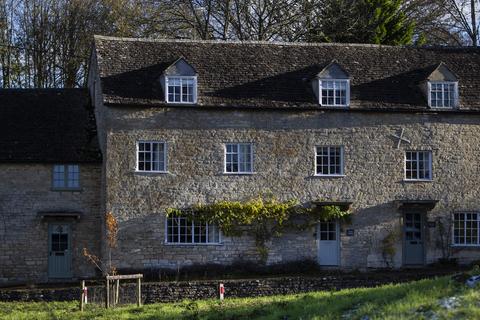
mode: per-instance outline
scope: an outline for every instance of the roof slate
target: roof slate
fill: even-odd
[[[0,162],[24,162],[67,163],[101,162],[101,155],[98,145],[94,114],[91,107],[89,95],[87,89],[1,89],[0,94]]]
[[[315,97],[310,81],[334,59],[351,77],[351,100],[350,109],[389,110],[428,110],[428,103],[419,85],[442,61],[459,77],[460,110],[480,110],[480,50],[472,48],[387,46],[344,44],[318,44],[255,42],[228,42],[210,41],[130,39],[95,36],[95,47],[103,93],[104,103],[111,105],[121,104],[145,106],[165,106],[164,95],[158,79],[165,69],[182,56],[198,71],[198,105],[212,107],[293,108],[322,108]]]

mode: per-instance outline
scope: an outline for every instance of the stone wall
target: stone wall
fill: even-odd
[[[91,277],[95,275],[95,270],[85,259],[82,254],[82,250],[85,246],[92,252],[98,254],[100,250],[101,220],[100,213],[100,164],[80,164],[80,191],[52,191],[52,164],[0,164],[0,285],[9,283],[44,282],[48,280],[48,223],[54,220],[40,218],[37,212],[46,211],[77,211],[82,213],[82,217],[78,220],[71,219],[61,220],[70,225],[72,237],[72,268],[74,278],[83,277]]]
[[[190,264],[219,263],[225,264],[240,260],[254,260],[258,258],[252,238],[224,238],[221,245],[165,245],[165,207],[187,207],[200,202],[207,203],[220,200],[246,200],[268,191],[282,199],[296,198],[305,203],[315,200],[352,200],[353,224],[341,226],[341,267],[352,268],[385,267],[381,246],[381,240],[390,233],[397,234],[393,266],[402,267],[402,214],[398,209],[397,200],[439,199],[434,210],[428,213],[427,221],[435,221],[439,216],[449,221],[452,212],[458,210],[478,210],[480,206],[478,182],[480,175],[480,168],[477,164],[480,153],[480,116],[448,113],[381,113],[350,111],[248,111],[183,108],[137,108],[96,106],[105,109],[106,154],[105,159],[106,205],[120,220],[119,246],[113,257],[120,268],[165,267],[179,267]],[[317,257],[317,244],[313,229],[303,232],[290,234],[272,241],[269,259],[270,263]],[[147,174],[135,172],[135,142],[142,139],[166,141],[168,150],[167,174]],[[223,145],[227,142],[253,142],[255,174],[247,175],[227,175],[223,173],[224,161]],[[345,152],[345,176],[338,178],[314,177],[314,149],[316,145],[343,145]],[[404,158],[406,150],[431,150],[433,155],[433,182],[404,182]],[[438,243],[438,225],[426,229],[426,263],[432,263],[442,256]],[[455,254],[460,262],[468,262],[478,255],[478,248],[457,248]],[[400,133],[402,127],[410,144],[403,143],[397,150],[397,140],[391,135]],[[346,228],[355,230],[353,236],[346,236]]]
[[[331,273],[318,277],[291,277],[256,279],[230,280],[223,281],[225,289],[225,298],[242,297],[251,297],[292,294],[316,291],[333,290],[338,290],[347,288],[372,287],[390,283],[398,283],[434,277],[452,273],[452,270],[424,270],[418,269],[413,271],[368,273],[335,274]],[[142,303],[172,302],[186,300],[209,299],[218,297],[218,288],[220,281],[216,280],[208,281],[162,282],[142,283]],[[0,290],[0,301],[71,301],[79,299],[81,292],[79,287],[74,288],[52,289],[30,289],[20,290],[4,289]],[[136,285],[132,283],[122,283],[120,289],[120,303],[136,303]],[[87,281],[88,293],[88,298],[91,303],[104,303],[105,294],[104,286],[90,285]]]

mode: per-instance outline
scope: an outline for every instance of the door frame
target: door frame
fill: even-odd
[[[317,262],[319,266],[324,267],[329,267],[333,268],[342,266],[341,265],[341,255],[340,234],[340,221],[337,219],[334,220],[336,228],[336,243],[337,261],[336,265],[324,265],[320,264],[320,256],[321,244],[320,225],[321,221],[317,223],[316,230],[317,239],[318,243],[317,248]]]
[[[421,267],[426,265],[426,218],[427,212],[422,210],[406,210],[402,212],[402,224],[401,228],[402,232],[402,267]],[[422,245],[422,255],[423,255],[421,264],[406,264],[406,237],[405,230],[406,214],[414,214],[416,213],[420,214],[421,223]]]
[[[73,273],[72,266],[73,255],[72,244],[73,243],[72,238],[72,227],[71,223],[67,222],[57,221],[53,221],[48,223],[47,230],[48,237],[47,250],[47,274],[49,279],[67,279],[72,278]],[[69,253],[66,261],[67,261],[69,268],[66,277],[55,277],[50,274],[50,263],[51,241],[51,232],[54,225],[64,225],[68,227],[68,245]]]

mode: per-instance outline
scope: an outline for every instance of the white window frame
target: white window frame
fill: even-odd
[[[135,171],[141,173],[168,173],[168,153],[167,149],[168,145],[165,141],[149,140],[139,140],[137,141],[136,142],[136,156]],[[139,167],[139,144],[142,143],[148,143],[152,144],[156,143],[159,144],[163,144],[164,148],[163,152],[164,162],[164,170],[140,170]]]
[[[195,234],[194,221],[192,221],[192,226],[191,224],[192,232],[192,237],[191,235],[192,242],[169,242],[168,231],[168,219],[173,219],[176,217],[171,217],[165,216],[165,237],[164,241],[166,245],[181,246],[193,246],[218,245],[222,245],[222,233],[218,226],[216,226],[218,234],[218,242],[198,242],[193,242],[195,238]],[[211,224],[206,223],[206,237],[207,241],[208,241],[208,233],[209,227]],[[181,233],[179,232],[179,237]],[[177,227],[180,228],[180,226]]]
[[[429,81],[428,84],[428,104],[430,108],[435,109],[452,109],[457,107],[458,105],[459,98],[458,89],[458,82],[456,81]],[[433,106],[432,103],[432,84],[441,84],[442,86],[442,97],[444,97],[444,85],[449,85],[453,84],[453,105],[451,106]],[[442,98],[442,105],[444,100]]]
[[[343,177],[345,176],[344,165],[344,146],[342,145],[316,145],[314,149],[314,176],[323,177]],[[336,174],[328,174],[318,173],[317,170],[317,166],[318,162],[317,158],[318,154],[318,149],[321,148],[328,148],[329,166],[329,172],[330,170],[330,149],[333,148],[340,148],[340,166],[341,172],[340,174],[334,173]]]
[[[319,79],[319,104],[322,106],[329,107],[333,107],[344,108],[349,107],[350,103],[350,79]],[[322,103],[323,93],[323,82],[344,82],[346,83],[345,104],[336,104],[335,101],[335,97],[334,100],[334,104],[324,104]],[[335,86],[334,88],[334,95],[335,93]]]
[[[404,181],[422,181],[426,182],[433,181],[433,172],[432,167],[433,159],[433,155],[431,150],[406,150],[404,153]],[[425,178],[419,179],[417,179],[407,178],[407,153],[410,152],[416,152],[417,154],[417,160],[418,158],[418,153],[423,152],[421,153],[425,153],[429,155],[428,169],[430,174],[430,178],[426,179]],[[418,161],[417,164],[417,175],[419,175],[419,170]]]
[[[165,101],[170,104],[196,104],[197,102],[197,76],[165,76]],[[182,89],[183,91],[183,87],[180,83],[180,101],[169,101],[169,81],[172,79],[180,79],[180,81],[187,80],[193,80],[193,91],[192,93],[193,97],[193,101],[183,101],[183,96]]]
[[[242,143],[230,142],[226,142],[228,143],[224,143],[224,174],[233,175],[247,175],[254,174],[255,171],[254,166],[254,144],[250,142]],[[238,164],[239,171],[235,172],[231,172],[227,171],[227,145],[235,145],[237,146],[238,154],[240,154],[240,146],[243,145],[249,145],[250,147],[250,155],[251,171],[240,171],[240,159],[238,159]]]
[[[480,212],[474,211],[461,211],[457,212],[454,212],[451,217],[452,225],[451,236],[452,234],[452,241],[451,245],[455,247],[480,247]],[[466,243],[467,234],[466,233],[467,228],[466,227],[467,220],[466,219],[466,215],[468,214],[477,214],[477,243],[469,244]],[[455,214],[460,214],[465,215],[463,219],[464,223],[463,229],[464,233],[463,239],[465,243],[456,243],[455,240]],[[472,221],[474,220],[469,220]]]
[[[81,188],[81,174],[80,165],[78,164],[54,164],[52,170],[52,181],[51,185],[52,190],[80,190]],[[69,175],[70,171],[69,168],[70,166],[74,166],[78,168],[78,186],[70,187],[69,184],[70,178],[69,180]],[[59,166],[63,167],[63,179],[64,185],[62,186],[55,186],[55,169],[58,165]]]

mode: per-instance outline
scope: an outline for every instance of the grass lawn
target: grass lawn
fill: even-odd
[[[0,303],[0,319],[152,319],[273,319],[277,320],[288,319],[480,319],[480,290],[468,288],[446,276],[438,279],[426,280],[396,285],[388,285],[375,288],[352,289],[333,292],[319,292],[293,295],[253,298],[226,299],[222,304],[218,300],[187,301],[176,303],[163,303],[148,305],[142,307],[128,306],[107,311],[99,306],[87,305],[85,313],[78,312],[78,302],[26,303]]]

